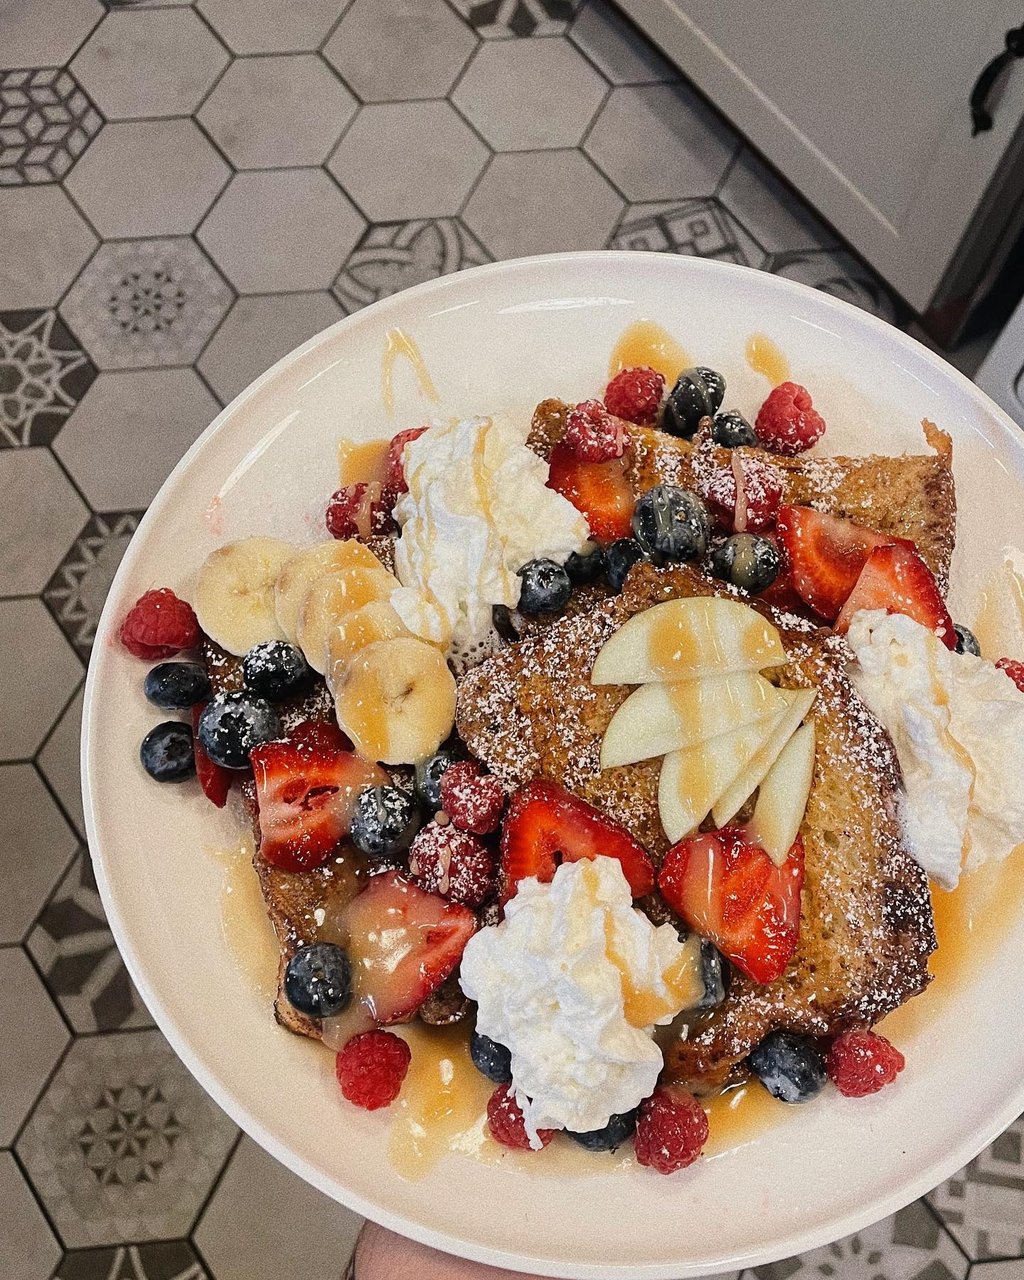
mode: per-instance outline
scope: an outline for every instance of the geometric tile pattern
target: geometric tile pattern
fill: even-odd
[[[88,659],[100,613],[115,572],[143,513],[139,512],[109,512],[104,514],[92,514],[43,590],[43,598],[61,629],[84,659]]]
[[[59,181],[71,168],[103,124],[102,118],[72,74],[60,67],[0,71],[0,185]]]
[[[967,1254],[975,1260],[1024,1255],[1024,1117],[1021,1117],[972,1162],[929,1195],[928,1199]]]
[[[66,419],[96,377],[96,370],[60,317],[54,311],[13,311],[0,314],[0,447],[51,444]]]
[[[454,0],[455,7],[482,37],[490,39],[559,35],[564,34],[582,0]]]
[[[52,1280],[208,1280],[208,1273],[187,1241],[179,1240],[83,1251],[72,1251],[66,1254]]]

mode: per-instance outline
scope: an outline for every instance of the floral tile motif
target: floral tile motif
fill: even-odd
[[[905,318],[904,309],[867,267],[850,252],[840,251],[798,251],[777,253],[770,256],[764,264],[767,270],[779,275],[805,283],[875,314],[890,323],[898,323]]]
[[[1008,1256],[1024,1256],[1024,1115],[974,1160],[926,1197],[972,1259],[979,1260]]]
[[[81,849],[26,942],[54,999],[59,1003],[76,1032],[111,1031],[152,1025],[148,1014],[129,977],[107,925],[88,854]]]
[[[102,245],[61,304],[61,312],[100,369],[122,369],[169,365],[186,365],[194,361],[232,303],[233,292],[196,242],[188,237],[107,242]]]
[[[760,266],[766,256],[754,240],[718,200],[710,197],[678,201],[634,204],[629,207],[606,246],[615,249],[664,252],[711,258],[743,265]]]
[[[58,181],[68,172],[102,126],[103,119],[71,73],[64,68],[52,68],[0,70],[0,186]]]
[[[559,35],[565,33],[582,0],[455,0],[455,6],[481,37],[488,38],[502,38]]]
[[[333,285],[333,292],[346,312],[351,313],[371,303],[418,283],[491,260],[489,254],[470,232],[456,218],[441,218],[372,225],[349,258]]]
[[[86,659],[89,655],[100,614],[115,572],[143,513],[139,512],[114,512],[92,516],[44,589],[43,597],[56,621],[77,651]]]
[[[182,1240],[77,1251],[67,1254],[54,1276],[54,1280],[208,1280],[208,1274],[190,1244]]]
[[[68,1249],[186,1236],[235,1139],[236,1127],[207,1097],[156,1030],[88,1037],[75,1041],[30,1118],[17,1145],[18,1154]]]
[[[50,444],[71,412],[96,377],[97,371],[57,313],[51,310],[0,311],[0,448]]]

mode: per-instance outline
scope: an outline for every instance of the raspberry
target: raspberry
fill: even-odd
[[[151,662],[171,657],[183,650],[195,648],[200,643],[200,629],[195,613],[189,604],[179,598],[168,587],[148,591],[142,595],[125,617],[119,632],[120,639],[125,648],[135,656]]]
[[[733,451],[729,466],[717,466],[698,482],[698,490],[720,525],[733,532],[760,532],[774,524],[783,495],[783,476],[778,468],[753,455],[742,455]]]
[[[392,513],[397,495],[386,486],[382,487],[377,482],[361,483],[339,488],[330,498],[325,512],[325,521],[328,532],[336,539],[365,538],[374,535],[390,535],[396,528]]]
[[[841,1094],[848,1097],[860,1097],[872,1094],[894,1081],[905,1065],[904,1055],[882,1036],[868,1030],[854,1030],[839,1035],[833,1041],[826,1060],[826,1072]]]
[[[495,831],[498,827],[505,802],[505,792],[496,776],[482,774],[478,766],[469,760],[452,764],[441,777],[440,794],[442,807],[456,827],[462,831],[482,835]]]
[[[602,462],[623,456],[626,445],[625,427],[621,419],[613,416],[599,401],[589,400],[576,405],[567,412],[563,440],[568,448],[580,461],[593,462]]]
[[[393,490],[396,495],[407,492],[408,488],[403,469],[403,456],[405,445],[422,435],[429,428],[422,426],[401,431],[394,436],[389,444],[388,453],[387,475],[385,487]]]
[[[398,1096],[411,1060],[411,1053],[408,1044],[394,1033],[378,1029],[355,1035],[336,1056],[336,1075],[344,1097],[355,1105],[371,1111],[390,1105]]]
[[[1017,688],[1024,692],[1024,662],[1019,661],[1007,658],[1001,658],[995,663],[996,667],[1003,671],[1016,684]]]
[[[496,862],[493,854],[476,836],[458,829],[453,825],[429,822],[417,833],[410,847],[408,861],[410,876],[423,889],[472,908],[479,906],[496,889]]]
[[[605,390],[604,401],[609,412],[629,422],[644,425],[650,425],[656,422],[665,386],[665,380],[662,374],[649,367],[635,367],[621,370],[609,383]]]
[[[503,1084],[498,1087],[488,1100],[486,1111],[489,1131],[494,1139],[502,1145],[513,1149],[526,1150],[533,1149],[526,1131],[523,1114],[516,1100],[510,1084]],[[555,1135],[555,1130],[539,1129],[537,1134],[542,1147],[546,1147]]]
[[[813,409],[811,397],[806,388],[791,382],[783,382],[772,390],[763,403],[756,418],[755,429],[758,439],[766,449],[788,456],[795,456],[808,449],[819,440],[826,430],[826,425],[819,413]]]
[[[660,1088],[640,1105],[634,1142],[635,1155],[639,1164],[665,1174],[687,1167],[698,1158],[708,1138],[709,1130],[707,1115],[695,1097],[686,1091],[674,1087]]]

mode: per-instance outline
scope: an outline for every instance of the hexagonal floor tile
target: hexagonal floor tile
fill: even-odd
[[[96,377],[96,370],[55,311],[30,311],[0,313],[0,447],[50,444],[65,421]]]
[[[577,145],[609,90],[606,82],[566,38],[489,42],[481,45],[451,98],[492,147],[498,150],[524,150]]]
[[[0,1024],[5,1030],[0,1042],[0,1146],[9,1146],[44,1085],[69,1039],[69,1034],[27,957],[19,947],[0,948]]]
[[[115,511],[104,514],[93,514],[77,536],[44,589],[43,598],[70,642],[85,660],[89,657],[99,617],[115,572],[143,513],[139,511]],[[44,751],[44,757],[54,741],[52,737]]]
[[[77,693],[59,719],[38,754],[36,763],[57,796],[65,811],[73,823],[80,838],[86,837],[80,775],[80,745],[83,697],[83,688]]]
[[[365,224],[351,203],[321,169],[304,168],[266,172],[249,172],[236,175],[198,231],[199,240],[241,293],[328,289],[340,265],[357,242]]]
[[[87,510],[48,450],[31,448],[0,450],[0,506],[4,519],[4,537],[0,547],[0,594],[13,595],[39,592],[56,565],[68,543],[87,516]]]
[[[61,187],[52,184],[20,187],[0,187],[0,225],[4,230],[4,251],[0,258],[0,296],[6,309],[54,307],[99,243]]]
[[[100,373],[53,446],[94,509],[109,512],[145,508],[182,455],[217,414],[220,407],[191,368]]]
[[[130,979],[110,933],[97,889],[88,851],[81,849],[44,909],[26,944],[43,974],[47,986],[76,1032],[112,1031],[151,1025],[149,1014]]]
[[[1024,1217],[1020,1211],[1024,1199],[1024,1116],[1022,1116],[973,1161],[926,1197],[966,1252],[974,1260],[1024,1255]]]
[[[905,308],[863,262],[850,252],[841,249],[833,252],[827,251],[810,252],[798,251],[773,254],[766,259],[766,268],[776,274],[797,280],[854,304],[892,323],[904,321],[908,314]]]
[[[67,294],[59,311],[100,369],[116,369],[191,364],[230,306],[233,292],[194,240],[188,237],[117,241],[103,244]]]
[[[678,73],[645,36],[608,0],[587,0],[569,30],[570,38],[614,85],[658,83],[677,79]]]
[[[836,247],[836,237],[814,214],[799,195],[785,183],[748,148],[743,148],[731,166],[718,192],[720,200],[748,229],[768,253],[784,251],[810,251]]]
[[[603,247],[615,226],[624,207],[621,197],[580,151],[568,150],[496,155],[470,198],[462,215],[464,221],[496,259],[563,250]]]
[[[66,186],[101,235],[107,238],[188,234],[193,231],[229,177],[229,169],[192,120],[183,119],[115,123],[105,127],[70,174]],[[132,199],[125,200],[126,189],[132,192]]]
[[[705,257],[757,267],[764,265],[766,256],[760,246],[715,197],[699,199],[635,204],[628,207],[608,244],[611,249],[665,252]]]
[[[33,599],[0,601],[0,650],[5,656],[0,668],[0,759],[15,760],[32,756],[75,691],[82,674],[82,666],[40,600]]]
[[[346,0],[291,0],[286,5],[277,0],[198,0],[197,7],[235,54],[307,52],[316,50],[328,34],[334,22],[346,6]]]
[[[974,1264],[971,1273],[975,1280],[1024,1280],[1024,1257],[997,1262]]]
[[[363,107],[328,162],[328,168],[372,221],[455,216],[489,157],[487,149],[447,101],[383,104]]]
[[[445,96],[476,45],[474,35],[442,0],[354,0],[322,51],[364,102],[397,101]]]
[[[72,69],[108,120],[188,114],[196,108],[230,58],[225,49],[189,7],[147,10],[112,9],[72,62]]]
[[[25,764],[0,766],[0,804],[5,817],[5,839],[0,848],[0,864],[6,888],[0,903],[0,943],[15,943],[22,939],[39,913],[77,848],[77,838],[67,825],[33,767]]]
[[[244,297],[238,300],[202,356],[198,367],[220,398],[226,402],[232,399],[257,377],[289,351],[341,318],[342,311],[329,292],[306,293]]]
[[[209,1280],[209,1275],[190,1244],[185,1239],[83,1251],[74,1250],[66,1254],[52,1280]]]
[[[516,37],[562,35],[583,0],[453,0],[454,6],[483,38],[504,39]]]
[[[739,143],[733,129],[687,85],[649,85],[614,89],[602,108],[583,146],[589,155],[631,201],[646,201],[712,195]]]
[[[479,242],[457,218],[414,221],[372,225],[343,268],[333,286],[333,291],[344,310],[349,314],[384,297],[427,280],[489,261],[491,257]]]
[[[103,120],[90,99],[69,71],[59,66],[35,69],[0,71],[0,121],[3,127],[3,149],[0,153],[0,185],[59,181],[67,173],[101,127]]]
[[[0,10],[0,51],[4,66],[10,68],[32,68],[64,66],[106,11],[99,0],[65,0],[57,7],[49,0],[20,0],[17,4],[4,5]]]
[[[235,166],[241,169],[317,165],[325,159],[357,109],[356,99],[316,54],[242,58],[233,62],[197,115],[206,130]]]
[[[38,1280],[49,1275],[61,1256],[61,1250],[10,1152],[0,1152],[0,1202],[3,1206],[4,1218],[4,1280]]]
[[[200,1088],[157,1030],[94,1036],[75,1041],[21,1134],[16,1150],[66,1245],[73,1248],[185,1236],[235,1140],[237,1129]]]

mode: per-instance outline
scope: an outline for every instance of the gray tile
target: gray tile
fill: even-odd
[[[328,162],[328,167],[370,220],[383,221],[455,216],[488,158],[487,149],[447,101],[434,101],[421,103],[384,104],[363,107]]]
[[[106,12],[99,0],[62,0],[58,5],[49,0],[18,0],[0,7],[0,56],[5,68],[34,68],[62,66],[72,57],[76,49]]]
[[[187,114],[194,110],[229,60],[229,54],[190,7],[147,10],[113,9],[91,36],[72,64],[72,69],[108,120]]]
[[[0,313],[0,449],[51,443],[67,418],[96,376],[96,370],[60,317],[53,310]]]
[[[332,296],[325,292],[251,296],[238,299],[199,362],[199,368],[216,393],[226,404],[281,357],[340,318],[342,311]]]
[[[35,599],[0,601],[0,652],[5,655],[0,667],[0,759],[21,759],[33,755],[76,688],[82,675],[82,667],[42,603]],[[0,805],[0,812],[9,812]]]
[[[47,1080],[69,1039],[68,1031],[24,952],[18,947],[0,948],[0,1022],[5,1032],[0,1039],[0,1146],[9,1146]],[[9,1208],[3,1205],[5,1219]]]
[[[97,240],[62,189],[54,184],[17,187],[0,187],[0,224],[3,228],[4,251],[0,258],[0,298],[4,309],[54,307],[96,247]]]
[[[732,165],[718,193],[721,200],[742,222],[768,252],[830,248],[836,245],[835,235],[813,213],[800,197],[748,148],[744,147]]]
[[[63,1239],[69,1248],[186,1236],[209,1189],[225,1161],[237,1131],[193,1079],[156,1030],[102,1035],[75,1041],[22,1132],[16,1150]]]
[[[357,108],[356,100],[316,54],[243,58],[235,61],[216,86],[197,117],[236,168],[250,168],[318,165],[325,159]]]
[[[340,265],[359,239],[365,224],[351,203],[321,169],[305,168],[266,172],[246,172],[235,176],[200,228],[197,237],[234,286],[243,293],[328,289]]]
[[[361,1225],[361,1218],[296,1177],[249,1139],[244,1136],[194,1233],[196,1242],[218,1280],[276,1280],[286,1274],[293,1280],[321,1280],[325,1273],[324,1258],[330,1258],[329,1272],[340,1276]],[[252,1222],[261,1223],[261,1247],[258,1253],[252,1249]],[[316,1249],[309,1248],[309,1240],[316,1240]]]
[[[927,1198],[940,1215],[948,1228],[971,1258],[977,1260],[1024,1255],[1024,1117],[1021,1117],[971,1163],[929,1194]]]
[[[1024,1257],[998,1262],[978,1264],[971,1271],[976,1280],[1024,1280]]]
[[[189,234],[195,228],[227,180],[230,170],[191,119],[168,120],[124,122],[106,125],[69,176],[66,186],[99,232],[106,238]]]
[[[75,1250],[66,1254],[53,1280],[209,1280],[208,1272],[187,1240],[175,1240],[88,1250]]]
[[[583,154],[576,150],[496,155],[464,209],[463,220],[496,259],[563,250],[603,247],[624,209],[621,198]]]
[[[635,27],[607,0],[587,0],[570,28],[570,37],[612,83],[621,85],[656,83],[676,79],[676,70]]]
[[[766,261],[766,268],[776,274],[797,280],[854,304],[890,322],[895,322],[900,316],[902,308],[885,286],[861,260],[845,250],[839,249],[833,251],[794,251],[778,253],[769,256]]]
[[[607,92],[607,83],[566,38],[559,38],[491,42],[482,44],[453,94],[453,101],[496,150],[518,150],[574,146],[580,141]]]
[[[48,1280],[54,1267],[61,1258],[61,1250],[10,1152],[0,1152],[0,1203],[3,1207],[4,1231],[4,1280]]]
[[[38,448],[0,449],[0,509],[4,517],[3,538],[0,542],[0,594],[26,594],[40,591],[60,560],[68,544],[82,526],[89,513],[48,450]]]
[[[454,6],[485,39],[502,39],[563,34],[582,0],[453,0]]]
[[[100,614],[116,570],[142,515],[142,511],[113,511],[103,514],[93,514],[70,547],[43,591],[43,598],[67,638],[84,660],[88,660]],[[64,773],[64,751],[61,744],[63,734],[74,734],[65,716],[42,752],[40,760],[69,810],[77,814],[80,809],[80,797],[74,806],[67,800],[59,782]],[[68,741],[67,750],[77,752],[77,741]],[[57,772],[50,774],[51,763]],[[66,763],[70,773],[71,762]]]
[[[83,698],[83,690],[80,689],[55,726],[38,755],[37,764],[76,827],[78,835],[84,839],[85,827],[80,775],[80,744]]]
[[[738,145],[735,133],[690,87],[682,85],[650,85],[615,88],[609,96],[584,145],[589,155],[632,202],[712,195]]]
[[[664,252],[706,257],[756,267],[764,267],[766,256],[757,242],[715,197],[677,201],[640,203],[628,207],[607,247],[615,249]]]
[[[323,49],[324,56],[333,64],[364,102],[372,102],[444,97],[476,45],[475,37],[443,0],[355,0]]]
[[[0,901],[0,943],[17,943],[28,931],[75,852],[77,839],[64,820],[31,765],[0,765],[0,810],[4,815],[4,839],[0,847],[0,862],[5,888]]]
[[[99,511],[124,511],[146,507],[181,456],[218,413],[220,407],[191,368],[100,373],[59,436],[54,448],[93,508]]]
[[[13,69],[0,72],[0,117],[3,127],[3,147],[0,151],[0,186],[57,181],[64,177],[101,127],[103,120],[91,100],[68,70],[57,66],[34,69]]]
[[[324,40],[334,22],[347,6],[348,0],[290,0],[286,5],[277,0],[198,0],[197,7],[235,54],[315,51]]]

